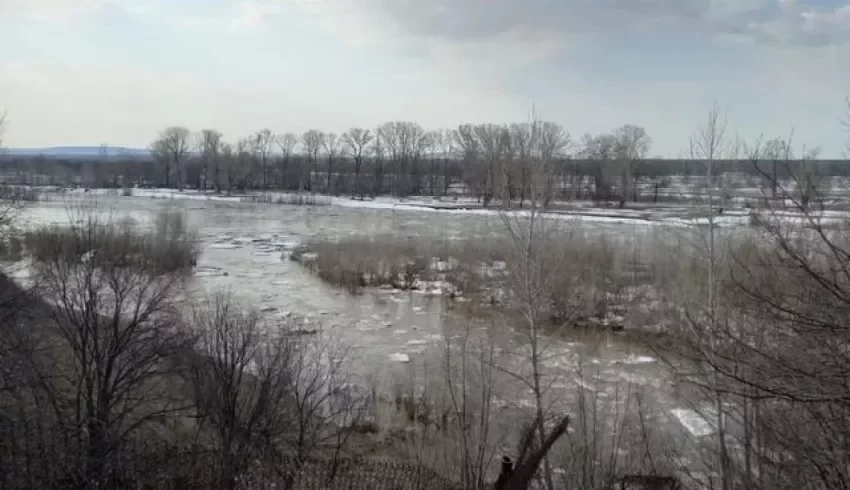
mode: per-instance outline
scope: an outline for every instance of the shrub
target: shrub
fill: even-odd
[[[309,269],[326,282],[345,288],[354,293],[365,287],[391,287],[404,290],[417,289],[424,282],[443,281],[466,294],[474,294],[482,291],[482,274],[487,275],[487,269],[495,261],[502,261],[506,256],[502,241],[450,240],[430,240],[419,237],[403,238],[379,236],[375,237],[348,237],[340,240],[314,239],[290,255],[290,259]],[[491,283],[498,281],[499,273],[494,277],[490,277]]]
[[[137,229],[126,223],[117,224],[111,221],[103,221],[91,216],[67,226],[42,226],[24,234],[24,250],[38,262],[66,262],[70,263],[94,260],[100,266],[126,267],[144,269],[154,273],[168,273],[186,270],[196,265],[200,250],[194,233],[189,232],[183,214],[166,211],[158,214],[151,229]]]

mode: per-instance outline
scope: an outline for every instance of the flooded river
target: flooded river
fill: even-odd
[[[329,331],[348,350],[356,373],[366,379],[395,380],[417,365],[421,369],[438,367],[447,340],[457,336],[458,321],[446,299],[414,292],[372,291],[356,296],[324,283],[281,255],[309,237],[388,234],[403,237],[475,237],[483,239],[501,234],[504,226],[498,215],[482,213],[425,212],[333,206],[305,207],[196,200],[123,197],[98,197],[98,211],[140,224],[150,221],[158,211],[168,208],[185,210],[191,227],[198,231],[203,251],[195,273],[198,293],[227,289],[247,305],[259,309],[272,321],[294,315]],[[626,344],[617,335],[599,334],[590,342],[547,338],[545,381],[550,388],[547,403],[568,411],[580,390],[614,402],[626,388],[643,392],[648,410],[663,416],[683,407],[663,365],[641,348]],[[494,339],[496,356],[512,370],[520,372],[526,346],[514,326],[503,324]],[[65,201],[42,202],[26,210],[19,226],[69,222]],[[530,390],[512,374],[502,373],[499,379],[499,402],[522,410],[530,406]],[[583,223],[597,232],[637,239],[650,230],[646,225]]]

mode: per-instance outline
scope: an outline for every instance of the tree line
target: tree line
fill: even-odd
[[[415,122],[397,121],[384,123],[375,129],[353,128],[342,134],[313,129],[300,134],[274,132],[267,128],[229,143],[218,129],[205,129],[195,132],[184,126],[169,127],[160,132],[150,146],[150,158],[59,160],[43,158],[7,158],[3,165],[7,179],[18,183],[110,187],[151,186],[182,189],[189,188],[225,193],[275,190],[369,197],[384,196],[471,196],[488,205],[501,185],[505,184],[511,198],[523,202],[528,194],[529,141],[539,138],[538,152],[554,163],[549,176],[547,200],[592,199],[614,201],[623,206],[629,201],[663,201],[674,179],[697,180],[705,173],[705,161],[690,155],[683,159],[649,158],[652,140],[644,127],[628,124],[606,133],[575,138],[559,124],[551,122],[500,124],[463,124],[454,129],[426,130]],[[850,175],[845,160],[819,161],[817,148],[794,153],[790,136],[766,141],[758,146],[763,161],[770,162],[769,179],[749,161],[752,148],[743,147],[715,163],[715,178],[729,186],[762,187],[769,181],[787,181],[804,175],[810,181]],[[775,196],[778,190],[774,186],[768,191]]]

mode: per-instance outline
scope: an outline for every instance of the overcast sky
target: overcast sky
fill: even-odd
[[[413,120],[429,129],[465,123],[525,121],[533,105],[540,118],[562,123],[575,138],[630,123],[645,126],[653,140],[652,155],[678,156],[715,99],[726,109],[729,128],[747,139],[788,133],[793,127],[797,144],[822,145],[824,156],[838,157],[848,136],[837,121],[845,112],[844,98],[850,93],[850,0],[0,0],[0,109],[9,112],[4,144],[13,147],[101,144],[146,147],[160,129],[170,125],[219,129],[231,140],[265,127],[279,133],[317,128],[340,133],[353,126],[371,127],[388,120]]]

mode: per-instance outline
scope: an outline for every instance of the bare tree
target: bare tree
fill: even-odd
[[[454,141],[451,130],[443,129],[436,131],[433,134],[435,149],[438,153],[442,161],[442,195],[447,197],[451,184],[451,178],[449,172],[449,164],[454,156],[453,152],[455,148]]]
[[[704,310],[708,328],[710,343],[707,347],[709,357],[713,357],[717,348],[714,333],[719,325],[717,301],[717,255],[715,243],[714,180],[714,167],[716,160],[721,159],[726,148],[726,120],[722,119],[718,105],[715,103],[709,113],[706,123],[693,134],[690,140],[690,153],[692,158],[705,161],[707,166],[707,184],[708,232],[707,255],[708,260],[707,271],[707,296]],[[715,426],[717,433],[717,453],[719,457],[721,480],[723,490],[729,490],[732,484],[729,451],[727,444],[725,421],[724,398],[720,389],[717,369],[711,369],[709,373],[711,395],[715,404]]]
[[[254,134],[253,138],[253,152],[260,163],[262,186],[265,191],[268,187],[269,162],[275,143],[275,137],[270,129],[263,129]]]
[[[495,191],[497,185],[496,181],[497,177],[501,177],[503,173],[497,171],[502,159],[503,155],[507,148],[506,134],[506,129],[502,126],[494,124],[482,124],[474,127],[474,136],[477,141],[477,146],[486,162],[486,168],[484,174],[484,193],[483,204],[486,208],[494,197]]]
[[[237,168],[236,157],[233,145],[229,143],[222,143],[221,148],[221,163],[226,181],[226,194],[230,196],[237,173]]]
[[[173,386],[171,363],[187,344],[176,314],[174,299],[181,289],[183,275],[180,271],[166,272],[162,269],[164,247],[154,235],[142,234],[91,214],[74,215],[67,231],[46,231],[34,266],[40,292],[52,306],[48,314],[52,321],[51,337],[45,343],[50,363],[33,362],[31,367],[61,430],[62,443],[69,456],[69,476],[79,488],[101,488],[117,476],[116,457],[133,438],[149,436],[171,415],[188,407],[188,403]]]
[[[239,182],[238,187],[242,190],[246,190],[252,188],[254,183],[253,168],[253,143],[251,139],[246,137],[238,140],[235,147],[234,158],[235,156],[233,171],[233,175],[237,178],[236,182]]]
[[[636,175],[639,169],[640,164],[645,158],[650,148],[651,140],[643,127],[629,124],[623,126],[616,130],[615,135],[616,140],[615,147],[615,155],[621,166],[620,171],[621,182],[620,187],[620,198],[619,207],[624,208],[631,182],[634,181],[634,200],[637,201],[637,180]]]
[[[548,207],[553,197],[554,189],[553,189],[555,177],[558,173],[557,165],[559,161],[565,157],[570,144],[570,136],[561,125],[551,122],[541,122],[537,124],[537,140],[538,150],[542,159],[550,168],[543,169],[543,173],[548,174],[543,200],[543,206]]]
[[[370,130],[359,128],[351,128],[348,132],[343,134],[342,139],[348,147],[351,154],[354,160],[354,181],[352,189],[352,196],[357,195],[362,199],[364,194],[364,187],[360,177],[362,166],[364,153],[367,149],[374,138]]]
[[[275,458],[277,439],[292,430],[290,379],[292,375],[295,342],[286,328],[273,333],[264,325],[256,312],[243,312],[229,294],[217,293],[206,304],[196,309],[192,323],[196,342],[193,355],[184,374],[192,390],[200,433],[211,435],[211,443],[218,457],[219,489],[236,489],[237,476],[244,474],[255,459]]]
[[[324,143],[325,136],[323,132],[316,130],[308,130],[302,137],[303,145],[309,159],[309,168],[307,173],[306,180],[303,185],[303,188],[308,191],[312,190],[313,175],[317,172],[318,158],[318,154]]]
[[[770,184],[771,193],[771,197],[776,199],[780,184],[780,180],[778,171],[780,167],[788,168],[790,162],[794,157],[792,144],[793,134],[793,130],[791,134],[788,138],[776,138],[769,140],[762,145],[758,153],[761,155],[761,159],[770,162],[770,172],[764,179]]]
[[[375,136],[373,144],[371,148],[371,153],[373,154],[375,167],[374,170],[374,180],[371,193],[373,199],[378,195],[383,193],[384,185],[384,160],[387,155],[386,135],[380,126],[375,132]]]
[[[453,139],[456,146],[460,152],[464,168],[465,180],[468,187],[475,193],[479,201],[485,192],[485,188],[483,186],[485,179],[481,174],[479,159],[481,151],[478,141],[475,136],[474,126],[470,124],[459,125],[452,133]]]
[[[549,345],[544,334],[551,311],[552,290],[559,278],[573,275],[565,272],[566,257],[562,254],[566,248],[562,244],[565,238],[557,225],[541,216],[551,190],[552,173],[559,146],[555,142],[563,141],[552,127],[533,119],[529,124],[530,136],[528,140],[528,207],[525,213],[520,214],[510,210],[509,189],[500,188],[500,200],[504,204],[500,216],[509,238],[511,251],[507,265],[508,289],[518,311],[517,320],[522,322],[525,343],[516,354],[521,370],[505,372],[523,384],[533,395],[534,420],[533,435],[539,448],[548,440],[546,422],[551,417],[544,397],[550,381],[543,380],[552,374],[547,372],[546,353]],[[542,456],[543,476],[546,488],[554,489],[553,473],[548,457]],[[509,163],[504,163],[502,172],[507,172]],[[561,293],[571,294],[568,287]]]
[[[155,158],[164,168],[165,187],[170,187],[171,183],[170,178],[173,171],[176,174],[178,189],[182,191],[184,185],[183,178],[183,168],[190,155],[191,133],[187,127],[168,127],[161,132],[157,139],[151,144],[151,150]]]
[[[336,190],[335,189],[333,183],[334,170],[333,166],[335,158],[337,157],[341,149],[342,139],[338,137],[335,133],[331,132],[332,133],[326,133],[323,140],[323,146],[327,159],[327,177],[325,189],[326,193],[334,194]]]
[[[286,188],[288,183],[288,179],[290,171],[289,167],[291,159],[299,141],[298,136],[293,133],[286,133],[276,138],[276,142],[281,153],[281,162],[282,166],[280,170],[282,187]]]
[[[221,190],[220,164],[222,145],[222,133],[213,129],[203,129],[200,134],[200,151],[201,157],[205,171],[206,180],[211,179],[216,192],[220,194]]]
[[[403,197],[413,193],[419,193],[421,186],[421,176],[419,166],[423,140],[425,133],[424,129],[416,123],[403,121],[386,122],[379,127],[377,133],[382,145],[386,150],[390,163],[392,176],[391,191],[395,196]]]
[[[586,133],[582,140],[582,147],[580,155],[584,158],[590,160],[593,165],[593,173],[595,198],[609,200],[611,197],[610,181],[609,176],[611,163],[615,158],[616,138],[613,134],[602,134],[595,136]]]
[[[12,226],[16,218],[23,209],[25,202],[18,193],[10,190],[0,190],[0,234],[8,232],[10,227]],[[3,136],[7,126],[6,112],[3,112],[0,116],[0,153],[2,150]]]

